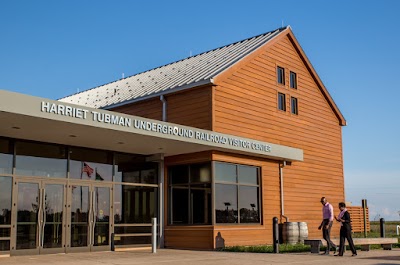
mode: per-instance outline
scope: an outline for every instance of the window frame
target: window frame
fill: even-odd
[[[281,111],[286,112],[287,108],[286,107],[286,94],[281,92],[278,92],[277,105],[277,109]],[[281,108],[281,103],[283,103],[282,106],[284,108]],[[283,100],[281,100],[281,95],[283,98]]]
[[[263,213],[262,196],[262,185],[261,181],[262,177],[261,173],[262,171],[260,166],[232,163],[221,161],[212,161],[213,183],[213,189],[212,193],[213,197],[213,213],[212,211],[213,217],[213,225],[259,225],[263,224],[263,216],[262,211]],[[228,185],[235,186],[237,193],[236,191],[237,198],[236,196],[237,212],[237,223],[227,223],[217,222],[216,205],[216,184],[223,185]],[[250,222],[242,223],[240,220],[240,201],[241,187],[253,187],[257,188],[257,197],[258,195],[257,202],[258,214],[259,222]],[[216,163],[228,164],[236,166],[236,182],[224,181],[216,181]],[[239,182],[239,166],[255,167],[257,171],[257,184],[243,183]]]
[[[290,81],[289,79],[290,82],[289,87],[293,89],[297,89],[297,73],[292,71],[290,71],[290,79],[289,77]],[[295,76],[294,77],[294,78],[291,77]]]
[[[292,96],[291,99],[291,114],[296,115],[298,115],[298,100],[297,98]]]
[[[285,68],[280,66],[277,66],[276,70],[277,72],[277,83],[284,86],[285,84]],[[281,81],[283,82],[280,82]]]

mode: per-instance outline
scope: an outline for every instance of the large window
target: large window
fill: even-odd
[[[259,167],[231,164],[227,163],[215,162],[215,207],[216,223],[261,223],[259,206],[260,194],[259,188],[260,186],[259,173]]]
[[[70,150],[70,178],[75,179],[91,180],[102,181],[112,181],[113,157],[112,152],[82,148],[72,147]]]
[[[169,216],[169,223],[177,225],[182,224],[211,224],[211,172],[210,163],[201,163],[203,164],[182,165],[170,167],[168,171],[170,197],[169,198],[169,207],[170,211]]]
[[[66,178],[67,174],[67,159],[66,148],[62,146],[42,143],[20,141],[16,141],[16,160],[15,171],[16,175],[32,176],[49,177]]]
[[[12,143],[8,140],[4,139],[0,139],[0,174],[12,174],[13,162],[13,148]]]
[[[115,174],[114,181],[117,182],[142,183],[145,184],[158,184],[158,174],[157,172],[158,164],[154,162],[146,162],[145,157],[141,155],[121,154],[115,154]]]

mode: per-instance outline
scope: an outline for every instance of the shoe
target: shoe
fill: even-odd
[[[344,255],[337,254],[335,255],[333,256],[342,256]]]
[[[335,247],[334,254],[335,254],[339,252],[339,247]]]
[[[357,253],[351,255],[354,256],[352,257],[357,256]]]

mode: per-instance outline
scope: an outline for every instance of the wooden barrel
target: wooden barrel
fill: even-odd
[[[297,222],[285,222],[284,224],[283,222],[282,229],[283,243],[290,244],[297,244],[299,241],[299,223]]]
[[[304,243],[304,240],[307,239],[308,239],[308,227],[307,222],[300,222],[298,223],[299,225],[299,243]]]

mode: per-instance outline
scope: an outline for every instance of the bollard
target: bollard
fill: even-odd
[[[156,253],[157,237],[157,218],[152,218],[152,253]]]
[[[364,226],[364,236],[366,239],[367,235],[367,225],[366,221],[367,223],[366,216],[367,205],[367,201],[366,199],[362,199],[363,216]]]
[[[115,251],[115,244],[114,237],[114,233],[111,233],[111,251]]]
[[[279,232],[278,219],[279,218],[275,217],[273,219],[273,249],[274,253],[279,253]]]
[[[380,236],[383,238],[385,238],[385,222],[384,218],[380,218]]]

